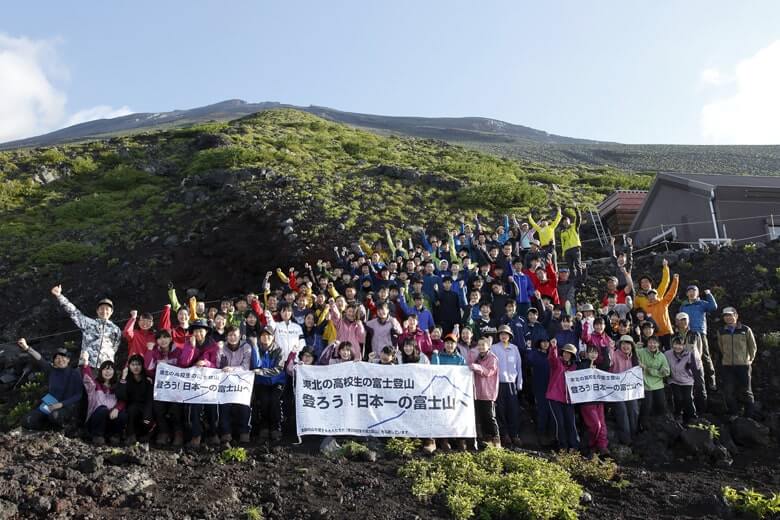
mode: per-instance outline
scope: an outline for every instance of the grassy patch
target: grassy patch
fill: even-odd
[[[772,517],[780,512],[780,495],[773,493],[767,496],[752,489],[737,490],[728,486],[722,489],[723,496],[727,503],[737,512],[749,515],[755,518],[762,519]]]
[[[264,516],[261,508],[256,506],[248,507],[245,512],[245,516],[246,520],[263,520]]]
[[[464,520],[476,517],[483,519],[513,518],[544,519],[559,518],[570,519],[577,518],[582,489],[562,467],[542,459],[519,453],[492,448],[476,453],[437,454],[432,460],[410,460],[399,471],[400,475],[410,480],[412,494],[420,500],[431,500],[434,496],[443,499],[454,518]]]
[[[422,443],[421,439],[403,438],[390,438],[385,445],[385,450],[389,453],[397,457],[409,457],[421,447]]]
[[[220,453],[220,463],[225,464],[235,462],[241,463],[247,461],[248,455],[246,449],[242,447],[238,447],[234,448],[228,448],[224,450]]]
[[[580,482],[594,482],[604,484],[613,482],[616,478],[618,474],[618,468],[617,464],[611,461],[600,459],[597,454],[590,458],[585,458],[579,453],[575,451],[561,451],[554,455],[553,462],[564,469]]]
[[[348,441],[342,445],[338,453],[343,456],[349,459],[356,460],[363,460],[367,455],[370,451],[368,447],[362,444],[358,443],[354,441]]]
[[[692,428],[706,431],[710,433],[710,437],[714,440],[720,438],[720,432],[717,426],[713,424],[701,423],[696,423],[698,424],[693,424],[688,427]]]

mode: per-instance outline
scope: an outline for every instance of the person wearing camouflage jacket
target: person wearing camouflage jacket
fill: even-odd
[[[61,285],[56,285],[51,291],[65,311],[82,333],[82,343],[80,356],[86,352],[88,356],[88,363],[90,367],[97,368],[105,361],[113,361],[120,344],[122,333],[121,329],[110,320],[113,310],[113,303],[108,299],[104,299],[98,302],[97,311],[98,318],[90,318],[77,309],[62,293]]]

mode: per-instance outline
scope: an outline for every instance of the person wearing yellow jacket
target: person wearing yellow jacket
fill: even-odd
[[[558,206],[556,215],[551,223],[547,218],[544,218],[538,223],[534,220],[531,214],[528,215],[528,221],[537,233],[541,248],[544,253],[553,255],[553,261],[557,264],[557,255],[555,247],[555,231],[562,218],[561,208]]]
[[[647,313],[648,298],[647,293],[651,290],[653,290],[652,283],[652,279],[647,275],[643,275],[639,280],[640,287],[636,292],[633,305],[634,309],[643,309]],[[662,265],[662,277],[657,289],[657,293],[661,298],[665,295],[669,285],[670,273],[667,260],[663,258]]]
[[[581,260],[581,243],[579,231],[581,224],[581,214],[576,204],[573,208],[574,214],[574,221],[573,223],[568,215],[564,217],[561,222],[562,229],[560,233],[561,245],[562,254],[572,276],[576,277],[580,275],[582,271]]]
[[[659,299],[659,293],[654,289],[649,290],[647,294],[648,302],[644,309],[648,315],[654,319],[657,325],[657,335],[665,351],[670,347],[671,337],[673,330],[669,314],[669,308],[672,302],[676,297],[679,285],[679,274],[674,274],[671,286],[664,296]]]

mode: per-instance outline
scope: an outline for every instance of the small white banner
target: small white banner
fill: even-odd
[[[575,404],[593,402],[619,402],[640,399],[644,398],[644,381],[641,367],[637,366],[620,373],[611,373],[596,369],[586,369],[573,371],[565,373],[567,387],[571,403]]]
[[[476,437],[473,392],[473,376],[468,367],[418,364],[408,364],[398,366],[359,362],[347,362],[328,366],[297,366],[295,386],[297,429],[298,435],[344,435],[390,437],[435,438],[467,438]]]
[[[255,375],[252,371],[242,371],[226,372],[216,369],[199,367],[181,368],[165,364],[158,364],[156,370],[154,393],[154,400],[173,402],[185,404],[235,404],[250,405]]]

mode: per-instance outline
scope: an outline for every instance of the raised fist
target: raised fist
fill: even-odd
[[[62,292],[62,286],[60,285],[56,285],[51,289],[51,293],[56,297],[60,296]]]

